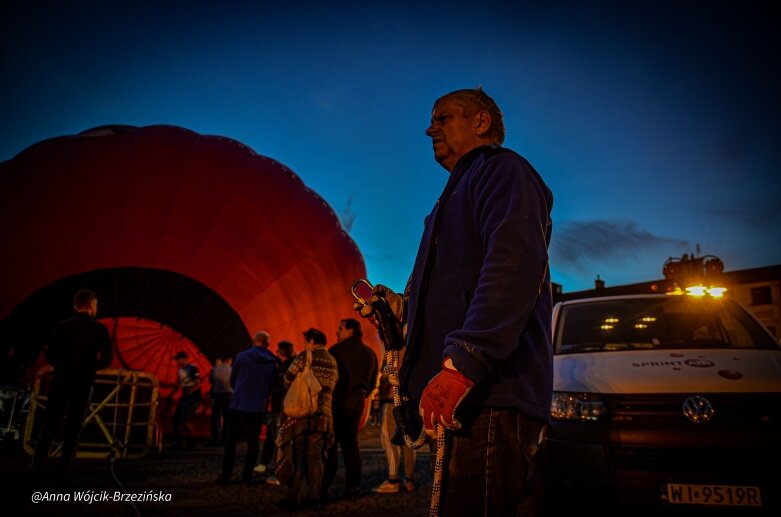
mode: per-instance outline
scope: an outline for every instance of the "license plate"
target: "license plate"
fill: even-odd
[[[760,487],[756,486],[714,485],[667,483],[666,488],[666,503],[671,504],[678,504],[722,506],[762,507]]]

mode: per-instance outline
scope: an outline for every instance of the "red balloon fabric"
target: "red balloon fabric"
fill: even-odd
[[[212,367],[212,363],[191,340],[171,328],[152,321],[134,318],[123,317],[100,319],[108,327],[114,344],[114,356],[110,369],[140,370],[155,375],[159,384],[159,394],[161,398],[178,397],[178,366],[173,356],[181,351],[187,352],[190,362],[198,368],[202,379],[202,392],[209,390],[208,375]]]
[[[133,335],[147,348],[129,348],[121,354],[140,368],[170,374],[172,350],[185,342],[175,340],[181,334],[206,361],[243,349],[249,342],[222,342],[224,325],[240,323],[247,338],[259,330],[269,331],[273,343],[286,338],[302,349],[302,332],[311,326],[322,329],[332,342],[340,319],[354,317],[350,288],[354,280],[366,275],[361,252],[342,227],[330,206],[285,166],[229,138],[203,135],[175,126],[105,126],[76,135],[53,138],[34,145],[0,165],[0,212],[5,223],[1,228],[0,319],[36,311],[23,304],[67,277],[73,286],[89,274],[106,271],[148,271],[174,274],[171,288],[156,280],[157,293],[152,297],[147,290],[133,293],[131,307],[118,308],[131,288],[143,282],[125,280],[131,285],[108,300],[100,293],[99,317],[118,318],[124,335]],[[146,312],[159,299],[170,304],[172,322],[152,321]],[[216,299],[236,318],[212,322],[207,319]],[[181,287],[186,280],[206,293],[203,303],[183,294]],[[381,357],[381,343],[367,324],[365,338]]]

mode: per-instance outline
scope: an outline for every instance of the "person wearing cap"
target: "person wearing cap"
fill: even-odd
[[[174,448],[192,448],[196,445],[195,438],[192,434],[192,426],[190,421],[202,400],[200,372],[196,366],[190,362],[188,352],[180,351],[172,358],[178,363],[178,383],[181,393],[173,418],[174,436]]]

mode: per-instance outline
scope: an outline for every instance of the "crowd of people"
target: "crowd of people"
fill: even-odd
[[[355,500],[362,493],[361,480],[362,469],[358,435],[364,420],[366,406],[376,394],[380,383],[377,354],[362,339],[361,323],[350,317],[341,321],[336,331],[336,342],[328,349],[326,335],[314,327],[303,332],[303,349],[296,355],[293,341],[279,340],[274,354],[270,351],[271,336],[265,331],[256,332],[250,346],[233,357],[218,357],[205,380],[186,350],[172,356],[177,366],[178,394],[172,416],[172,449],[193,449],[199,445],[193,426],[193,415],[207,402],[211,407],[209,447],[224,447],[222,469],[214,482],[225,485],[232,484],[238,442],[247,442],[239,479],[246,486],[261,482],[285,486],[285,496],[280,505],[287,508],[320,507],[333,498],[329,491],[339,467],[339,449],[344,460],[346,490],[342,497]],[[62,482],[68,481],[96,371],[108,367],[112,357],[108,328],[96,320],[97,294],[85,290],[77,293],[74,299],[76,316],[58,324],[45,356],[55,368],[50,403],[31,467],[32,479],[40,479],[51,443],[63,418],[67,414],[66,441],[57,474]],[[284,401],[288,388],[307,364],[320,384],[316,412],[304,418],[285,414]],[[388,493],[384,485],[377,492]]]
[[[250,347],[242,351],[233,359],[227,357],[216,360],[208,376],[211,405],[211,438],[209,446],[224,446],[223,466],[215,482],[225,485],[232,484],[238,441],[245,440],[247,445],[239,481],[249,486],[261,482],[286,487],[285,496],[280,504],[285,508],[320,507],[336,496],[352,500],[362,496],[362,463],[358,436],[362,425],[367,424],[366,409],[372,400],[382,401],[382,411],[378,418],[378,430],[388,460],[389,476],[381,485],[371,489],[376,493],[395,493],[401,485],[407,491],[414,490],[415,454],[410,448],[391,444],[390,437],[393,433],[392,400],[386,375],[380,375],[377,353],[364,343],[361,323],[352,317],[341,320],[336,331],[336,342],[328,349],[326,335],[318,329],[310,328],[303,333],[303,348],[296,356],[293,341],[279,340],[275,354],[269,350],[272,337],[265,331],[256,332]],[[179,366],[180,396],[174,415],[174,443],[175,447],[192,446],[188,441],[194,403],[193,386],[199,385],[200,374],[184,351],[173,356]],[[320,386],[316,412],[304,418],[285,414],[284,400],[289,386],[305,367],[310,368]],[[330,494],[329,490],[338,472],[340,451],[345,471],[345,490],[343,494]],[[400,457],[404,458],[404,484],[400,484],[397,473]]]
[[[414,267],[403,295],[377,284],[370,302],[355,307],[361,316],[376,322],[380,312],[386,329],[398,327],[405,355],[399,370],[381,381],[376,354],[362,342],[360,321],[351,318],[340,321],[336,342],[329,350],[324,332],[311,328],[304,332],[304,350],[294,356],[291,344],[279,343],[276,356],[268,350],[271,336],[261,331],[255,335],[252,346],[238,354],[232,364],[224,357],[210,374],[213,416],[211,442],[225,446],[223,467],[218,483],[231,483],[238,439],[244,435],[248,444],[241,480],[252,484],[254,473],[274,473],[273,480],[286,486],[284,507],[319,506],[327,502],[341,452],[344,460],[347,498],[359,497],[361,489],[361,458],[357,436],[366,403],[378,387],[382,438],[388,460],[388,479],[373,491],[384,494],[413,489],[414,454],[408,442],[422,443],[426,436],[437,457],[431,501],[433,515],[515,515],[521,513],[535,474],[535,463],[540,436],[550,416],[553,378],[551,336],[552,296],[548,263],[553,195],[539,174],[522,156],[502,146],[506,130],[499,106],[480,88],[452,91],[435,101],[426,135],[431,138],[435,160],[451,175],[427,219]],[[98,306],[95,294],[78,293],[74,304],[78,315],[57,326],[46,357],[55,367],[53,384],[63,387],[52,399],[33,462],[33,470],[41,471],[56,420],[66,411],[83,415],[94,374],[111,357],[106,328],[93,321]],[[183,351],[173,358],[179,363],[180,398],[173,417],[175,446],[192,446],[191,417],[202,401],[200,373]],[[285,391],[298,377],[311,372],[319,385],[315,409],[304,417],[285,414]],[[78,425],[68,431],[62,469],[67,474],[78,435]],[[260,460],[257,464],[260,433],[265,422],[267,432]],[[380,304],[387,304],[389,311],[379,311]]]

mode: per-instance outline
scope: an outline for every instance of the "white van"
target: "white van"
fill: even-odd
[[[781,490],[781,349],[775,337],[744,307],[725,297],[653,294],[583,299],[558,303],[553,311],[554,393],[551,422],[542,449],[545,497],[555,516],[563,506],[579,509],[632,505],[658,513],[704,509],[729,514],[751,515],[778,512]]]

